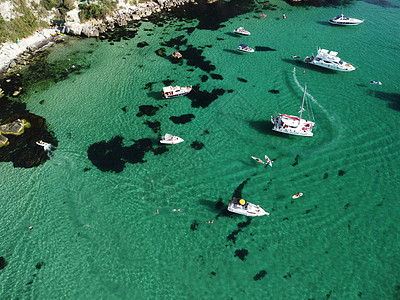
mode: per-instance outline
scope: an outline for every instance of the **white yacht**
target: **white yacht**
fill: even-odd
[[[242,199],[234,197],[233,198],[229,203],[227,210],[231,212],[247,216],[259,216],[268,215],[270,214],[257,205],[250,203],[243,199]]]
[[[163,87],[162,96],[164,98],[172,98],[180,96],[183,96],[187,94],[192,90],[192,86],[188,87],[184,87],[176,86],[175,87],[171,86],[166,86],[168,87]]]
[[[234,30],[233,32],[239,34],[248,36],[252,34],[248,31],[243,28],[245,27],[239,27],[239,28]]]
[[[299,112],[300,115],[298,116],[283,114],[276,114],[273,116],[271,116],[271,122],[274,124],[273,129],[275,131],[292,135],[313,137],[312,129],[315,124],[315,122],[304,119],[302,119],[302,113],[304,110],[304,103],[306,102],[308,114],[310,120],[310,109],[312,111],[311,107],[306,100],[306,87],[305,85],[303,98],[301,108]]]
[[[254,49],[245,44],[240,44],[237,49],[238,50],[243,52],[247,52],[251,53],[254,52]]]
[[[356,68],[349,63],[348,63],[342,60],[337,56],[338,52],[333,51],[329,51],[325,49],[318,49],[318,53],[317,56],[306,57],[304,60],[305,63],[309,63],[318,66],[334,70],[341,71],[352,71]]]
[[[170,134],[165,134],[165,135],[161,137],[160,143],[165,144],[176,144],[180,143],[184,141],[183,139],[177,136],[174,136]]]
[[[329,20],[329,23],[335,25],[347,26],[350,25],[357,25],[365,21],[353,18],[346,17],[345,15],[341,14]]]

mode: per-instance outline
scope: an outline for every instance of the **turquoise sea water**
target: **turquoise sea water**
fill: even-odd
[[[399,229],[399,132],[400,120],[399,61],[399,9],[358,1],[344,8],[346,15],[367,20],[357,27],[331,27],[326,20],[342,12],[340,7],[316,8],[292,7],[280,1],[272,1],[277,10],[262,10],[260,3],[251,12],[228,19],[218,30],[187,29],[198,25],[197,20],[171,19],[162,27],[143,21],[135,38],[113,42],[91,39],[71,41],[68,45],[57,45],[47,58],[50,63],[69,63],[83,68],[61,81],[49,84],[37,83],[22,98],[30,111],[45,118],[59,143],[50,160],[35,169],[13,168],[11,163],[0,163],[2,222],[0,229],[0,254],[9,263],[0,273],[0,294],[2,299],[394,299],[400,298]],[[88,148],[93,144],[122,136],[124,148],[143,138],[149,138],[156,144],[159,134],[174,133],[186,140],[159,156],[147,151],[143,163],[127,163],[121,172],[103,172],[88,159]],[[297,114],[306,82],[317,124],[313,139],[272,133],[269,117],[276,112]],[[188,41],[178,49],[196,48],[216,69],[208,72],[194,66],[174,64],[154,53],[163,46],[168,56],[177,49],[159,44],[181,36]],[[193,93],[218,89],[226,91],[206,107],[193,107],[189,96],[163,101],[159,95],[166,79],[180,85],[199,85]],[[358,68],[350,73],[332,72],[300,63],[290,57],[311,55],[318,47],[338,51],[341,58]],[[221,214],[235,191],[241,190],[242,197],[265,208],[271,216],[249,219],[242,216]],[[252,47],[268,47],[276,50],[242,54],[234,51],[241,41]],[[160,107],[154,116],[137,116],[140,104]],[[251,159],[266,154],[274,161],[273,168],[265,168]],[[191,113],[196,117],[186,124],[175,124],[168,118]],[[253,34],[248,37],[234,36],[231,31],[242,25]],[[144,121],[160,121],[162,129],[156,134]],[[190,146],[196,140],[205,145],[200,151]],[[267,14],[265,20],[254,17],[260,10]],[[370,80],[382,80],[383,86],[369,85]],[[303,197],[293,201],[291,196],[301,190]],[[142,49],[136,46],[142,40],[150,44]],[[210,74],[220,74],[223,79],[213,79]]]

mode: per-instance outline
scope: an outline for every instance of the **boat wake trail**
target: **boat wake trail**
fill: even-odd
[[[316,104],[321,111],[325,114],[330,123],[332,128],[334,128],[334,124],[341,124],[340,120],[337,119],[333,114],[329,113],[327,109],[322,106],[307,90],[306,94],[308,98],[309,99],[315,104]],[[304,88],[299,82],[297,78],[296,72],[295,68],[292,72],[294,81],[300,90],[304,93]],[[340,130],[336,138],[332,139],[330,145],[335,144],[337,140],[341,139],[343,134],[343,130]]]
[[[306,91],[306,95],[309,97],[307,98],[312,100],[311,101],[315,104],[327,115],[329,120],[333,122],[336,119],[330,114],[329,114],[327,110],[313,97],[310,93]],[[295,69],[292,71],[294,80],[299,89],[304,93],[304,87],[301,85],[300,84],[297,78],[296,71]]]

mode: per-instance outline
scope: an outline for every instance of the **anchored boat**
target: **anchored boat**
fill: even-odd
[[[254,52],[254,49],[245,44],[240,44],[237,49],[238,50],[243,52],[247,52],[250,53]]]
[[[165,135],[161,137],[160,143],[165,144],[176,144],[180,143],[184,141],[183,139],[177,136],[174,136],[170,134],[165,134]]]
[[[162,96],[164,98],[172,98],[186,95],[192,90],[192,86],[188,87],[184,87],[176,86],[175,87],[171,86],[166,86],[168,87],[163,87]]]
[[[257,205],[251,203],[243,199],[242,199],[234,197],[233,198],[229,203],[227,210],[231,212],[247,216],[259,216],[268,215],[270,214]]]
[[[307,136],[312,137],[313,135],[312,129],[316,122],[302,119],[302,114],[304,110],[304,105],[306,102],[309,120],[310,118],[310,111],[311,107],[308,103],[306,99],[306,92],[307,86],[305,86],[301,108],[299,112],[299,116],[290,115],[284,114],[276,114],[273,116],[271,116],[271,122],[274,124],[273,129],[275,131],[288,134],[302,136]]]
[[[243,28],[245,27],[239,27],[239,28],[234,30],[233,32],[239,34],[248,36],[252,34],[248,31]]]
[[[337,56],[338,52],[332,51],[329,52],[327,49],[318,49],[318,53],[315,57],[313,56],[309,57],[307,56],[304,60],[304,62],[325,68],[332,69],[330,70],[345,71],[351,71],[355,70],[355,67],[351,65],[351,64],[344,61]]]
[[[365,21],[363,20],[358,20],[360,19],[346,17],[345,15],[341,14],[329,20],[329,23],[335,25],[347,26],[350,25],[357,25]]]

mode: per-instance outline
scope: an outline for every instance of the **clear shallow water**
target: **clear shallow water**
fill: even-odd
[[[0,193],[3,212],[0,249],[8,264],[1,272],[1,295],[5,298],[94,298],[183,299],[187,298],[280,299],[339,298],[395,299],[399,297],[398,182],[399,145],[397,128],[399,124],[398,62],[396,57],[400,41],[397,32],[399,10],[358,2],[344,9],[347,15],[367,19],[358,27],[342,28],[329,26],[326,21],[340,12],[340,8],[294,8],[277,1],[278,10],[266,12],[267,19],[254,18],[253,12],[230,19],[218,30],[195,30],[190,34],[181,28],[196,26],[196,22],[172,21],[161,27],[144,22],[135,38],[110,44],[106,41],[82,40],[54,50],[47,59],[52,62],[70,60],[71,65],[84,66],[80,74],[74,73],[65,80],[45,86],[35,86],[23,99],[31,112],[45,117],[60,143],[51,160],[38,168],[16,169],[9,163],[0,163],[2,188]],[[185,138],[185,142],[159,156],[147,151],[142,164],[127,164],[121,173],[102,172],[89,161],[87,151],[90,145],[120,135],[125,147],[142,138],[157,139],[159,135],[142,123],[147,120],[161,122],[161,133],[169,132]],[[294,114],[299,110],[304,83],[307,83],[318,128],[312,139],[279,135],[272,132],[268,117],[276,111]],[[180,50],[190,45],[203,51],[202,55],[217,69],[209,73],[222,75],[223,80],[212,79],[210,74],[194,66],[172,64],[154,53],[164,42],[181,35],[188,41]],[[160,99],[162,80],[174,80],[177,85],[200,85],[201,92],[222,89],[226,92],[205,108],[192,107],[189,97],[167,100]],[[334,73],[297,63],[289,57],[296,54],[302,58],[315,52],[318,46],[339,52],[339,56],[358,68],[352,73]],[[258,203],[272,214],[269,218],[254,218],[217,216],[222,210],[215,207],[219,199],[226,205],[234,192],[244,182],[242,196],[251,202]],[[269,47],[277,51],[258,51],[247,55],[233,51],[241,41],[253,47]],[[154,116],[137,117],[139,105],[161,106]],[[252,155],[261,157],[266,154],[275,161],[273,168],[265,168],[251,160]],[[168,117],[191,113],[196,117],[186,124],[174,124]],[[253,33],[250,37],[236,37],[229,33],[241,25]],[[234,252],[245,248],[249,254],[242,261]],[[203,149],[196,150],[189,146],[196,140],[205,144]],[[291,196],[301,190],[305,196],[292,202]],[[381,80],[384,86],[369,85],[370,80]],[[253,280],[262,269],[267,272],[264,278]],[[145,40],[150,45],[139,49],[137,43]],[[164,46],[168,55],[175,50]],[[204,82],[200,79],[204,74],[210,78]],[[278,94],[267,92],[272,89],[279,90]],[[172,212],[181,207],[184,212]]]

